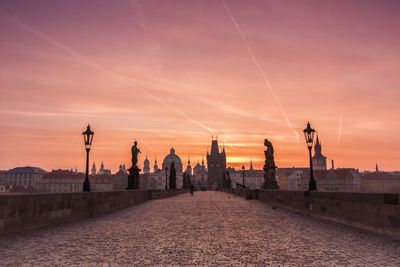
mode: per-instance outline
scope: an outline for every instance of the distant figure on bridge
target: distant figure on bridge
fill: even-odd
[[[195,187],[192,183],[190,186],[190,194],[193,196],[194,195]]]

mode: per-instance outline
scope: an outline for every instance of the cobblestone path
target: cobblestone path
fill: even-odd
[[[246,200],[220,192],[198,192],[192,197],[188,194],[170,198],[151,201],[130,208],[89,220],[78,221],[7,236],[0,238],[0,266],[141,266],[168,265],[257,266],[400,266],[400,241],[337,224],[315,219],[280,209],[273,210],[269,205],[253,200]]]

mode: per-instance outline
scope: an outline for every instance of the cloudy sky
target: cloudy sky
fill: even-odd
[[[136,139],[142,151],[140,162],[147,155],[153,164],[155,155],[160,162],[172,146],[185,162],[189,156],[194,164],[209,150],[212,136],[218,135],[219,143],[225,145],[228,156],[228,165],[238,166],[253,160],[255,166],[261,169],[263,158],[263,139],[268,138],[274,145],[278,167],[304,166],[308,164],[307,151],[302,132],[309,120],[318,133],[323,145],[323,153],[339,167],[374,168],[375,163],[388,170],[400,169],[400,74],[400,15],[400,1],[282,0],[160,0],[82,1],[38,0],[34,1],[0,0],[0,169],[33,164],[48,169],[77,167],[84,170],[85,154],[81,133],[89,122],[95,133],[91,159],[115,171],[120,163],[130,163],[130,147]]]

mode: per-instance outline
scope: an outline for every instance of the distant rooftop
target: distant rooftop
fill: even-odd
[[[48,173],[47,171],[42,169],[38,167],[24,166],[26,167],[17,167],[9,170],[5,173],[9,173],[14,174],[12,173],[18,174],[33,173],[44,174]]]
[[[63,170],[59,169],[57,170],[53,170],[45,175],[44,177],[43,175],[43,179],[50,179],[67,178],[75,178],[80,179],[84,178],[84,173],[76,173],[72,171],[68,170]]]
[[[310,169],[307,167],[290,167],[280,168],[278,167],[277,169],[278,173],[284,173],[288,174],[298,171],[307,171]]]
[[[376,172],[365,173],[360,177],[364,180],[372,180],[376,179],[387,180],[400,180],[400,175],[397,175],[392,173],[380,171]]]

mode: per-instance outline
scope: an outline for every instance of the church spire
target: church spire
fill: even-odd
[[[317,135],[316,142],[314,148],[316,156],[317,155],[321,155],[322,153],[322,146],[318,136],[318,133]]]
[[[190,175],[192,175],[192,169],[190,161],[190,155],[188,155],[188,164],[186,168],[186,173]]]
[[[157,172],[158,168],[157,159],[155,155],[154,171],[155,172]]]
[[[150,160],[149,162],[148,158],[146,154],[146,159],[144,160],[143,167],[143,173],[145,174],[149,174],[150,172]]]
[[[314,166],[314,170],[325,170],[327,169],[326,158],[322,153],[322,145],[318,135],[318,133],[317,132],[316,141],[314,147],[314,155],[312,158]]]

